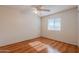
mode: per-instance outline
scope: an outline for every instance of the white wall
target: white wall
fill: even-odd
[[[78,29],[78,41],[77,39],[78,43],[78,47],[79,45],[79,5],[78,8],[78,14],[77,12],[78,16],[78,27],[77,25]]]
[[[77,16],[77,15],[76,11],[77,13],[76,9],[72,9],[64,12],[57,13],[47,17],[42,17],[42,34],[41,32],[42,36],[53,39],[64,42],[77,45],[77,18],[76,20]],[[61,31],[60,32],[54,31],[48,31],[47,28],[47,20],[51,17],[60,17],[61,19]]]
[[[40,36],[40,18],[36,15],[33,13],[31,9],[27,10],[24,14],[23,11],[21,11],[17,9],[10,8],[6,7],[2,7],[1,5],[0,10],[0,46],[2,46],[14,43],[26,40],[35,38]]]

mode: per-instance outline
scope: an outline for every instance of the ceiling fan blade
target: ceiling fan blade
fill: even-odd
[[[38,11],[45,11],[50,12],[50,10],[42,8],[44,6],[42,5],[33,5],[33,8]]]
[[[50,10],[46,9],[37,9],[40,11],[46,11],[50,12]]]

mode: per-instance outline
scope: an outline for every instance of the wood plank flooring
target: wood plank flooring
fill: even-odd
[[[0,48],[0,52],[3,53],[78,53],[79,52],[79,48],[77,46],[69,44],[62,42],[50,39],[42,37],[40,37],[35,39],[29,40],[28,40],[21,42],[9,45],[1,47]]]

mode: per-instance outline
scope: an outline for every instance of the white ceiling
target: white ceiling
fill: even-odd
[[[59,12],[65,10],[77,7],[74,5],[48,5],[43,7],[46,9],[49,9],[51,11],[49,12],[43,12],[45,11],[41,12],[43,11],[40,12],[40,16],[45,16]]]
[[[39,16],[45,16],[58,12],[72,8],[76,7],[76,5],[42,5],[44,9],[49,9],[50,11],[51,12],[41,11],[39,12]],[[7,5],[3,7],[15,8],[13,9],[15,9],[27,11],[28,9],[32,9],[33,7],[30,5]],[[1,6],[0,5],[0,7],[1,7]]]

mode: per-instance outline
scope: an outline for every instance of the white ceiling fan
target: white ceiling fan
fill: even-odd
[[[38,11],[44,11],[49,12],[51,10],[45,9],[43,5],[39,5],[35,7]]]
[[[32,5],[33,8],[35,13],[42,12],[40,11],[44,12],[42,11],[46,12],[50,12],[50,10],[43,7],[45,6],[42,5]]]

